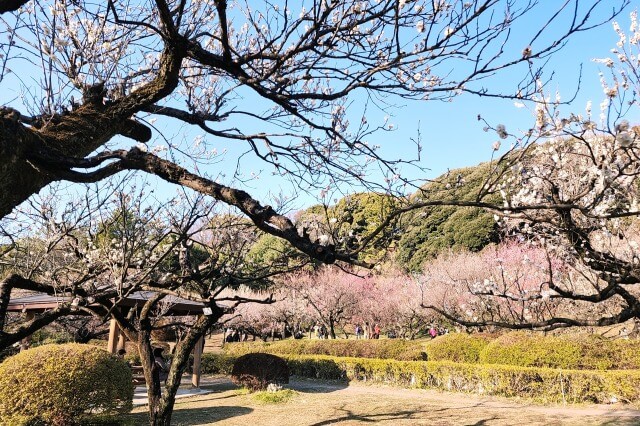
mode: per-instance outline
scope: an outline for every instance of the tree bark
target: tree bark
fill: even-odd
[[[0,14],[1,14],[18,10],[22,5],[26,4],[29,0],[0,0]]]
[[[224,314],[223,310],[214,304],[210,306],[213,315],[201,315],[183,338],[176,346],[166,382],[163,386],[160,380],[160,371],[155,362],[151,340],[151,332],[153,327],[149,313],[163,296],[157,295],[145,304],[139,315],[140,328],[137,332],[132,323],[120,316],[116,315],[119,325],[130,340],[136,339],[144,374],[147,389],[149,421],[151,426],[170,426],[175,402],[175,398],[181,382],[182,376],[188,365],[189,356],[199,340],[220,317]]]
[[[329,317],[329,332],[331,339],[336,339],[335,326],[335,322],[333,318],[331,317]]]
[[[65,161],[82,159],[119,134],[134,138],[141,143],[151,139],[151,130],[141,130],[143,126],[132,120],[132,116],[146,106],[151,105],[169,95],[178,85],[180,68],[186,51],[178,39],[163,51],[157,75],[149,83],[125,97],[114,102],[103,103],[103,87],[99,85],[87,89],[83,105],[70,112],[46,117],[37,117],[27,120],[15,109],[0,107],[0,194],[0,217],[5,217],[15,207],[52,182],[63,179],[70,166]],[[24,124],[25,119],[31,126]]]

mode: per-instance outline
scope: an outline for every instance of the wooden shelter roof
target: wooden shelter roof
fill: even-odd
[[[27,296],[11,299],[7,307],[7,311],[20,312],[43,312],[48,310],[57,308],[60,304],[72,302],[73,298],[69,296],[55,296],[43,294],[36,294]],[[204,304],[174,296],[167,296],[163,299],[163,303],[168,304],[169,308],[168,315],[197,315],[202,314]],[[118,306],[125,307],[140,307],[151,297],[156,293],[148,291],[140,291],[131,294],[118,302]]]

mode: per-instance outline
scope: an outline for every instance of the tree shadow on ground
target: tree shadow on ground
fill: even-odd
[[[339,409],[344,414],[309,425],[310,426],[320,426],[331,425],[343,422],[352,421],[367,423],[377,423],[383,421],[389,421],[408,420],[415,419],[416,414],[420,413],[420,411],[414,410],[393,411],[381,413],[369,414],[359,414],[347,409]]]
[[[174,410],[172,416],[172,424],[185,426],[198,425],[216,422],[235,417],[246,415],[253,412],[253,408],[238,406],[223,406],[217,405],[212,407],[180,408]],[[132,424],[140,425],[149,424],[149,420],[148,413],[144,412],[127,415],[125,420],[133,422]]]
[[[284,387],[303,393],[329,393],[347,388],[349,385],[349,381],[330,380],[314,379],[292,376],[289,382],[289,384]]]
[[[254,411],[252,408],[239,406],[217,406],[213,407],[175,409],[172,418],[172,424],[188,426],[193,425],[200,425],[206,423],[212,423],[235,417],[246,415],[251,413]]]
[[[602,419],[601,426],[636,426],[640,424],[640,418],[636,417],[606,417],[608,418]]]

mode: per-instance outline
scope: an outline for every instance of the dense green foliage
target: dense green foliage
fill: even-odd
[[[274,266],[287,266],[290,258],[295,258],[297,252],[287,241],[269,234],[262,234],[252,246],[247,255],[246,260],[257,267]]]
[[[129,412],[132,407],[133,392],[131,371],[123,361],[103,350],[91,345],[66,344],[62,345],[45,345],[27,350],[5,360],[0,366],[0,424],[36,424],[69,425],[80,424],[93,414],[108,414]]]
[[[545,336],[520,332],[506,334],[490,342],[480,354],[480,362],[490,364],[499,364],[523,366],[594,370],[623,369],[640,369],[640,341],[619,339],[611,340],[595,335],[573,335]]]
[[[490,243],[498,240],[497,227],[492,214],[481,209],[468,207],[437,206],[408,213],[402,218],[402,233],[397,245],[397,261],[408,270],[419,271],[424,262],[448,250],[463,250],[478,251]],[[421,192],[414,194],[414,201],[448,200],[475,201],[489,176],[490,164],[483,163],[473,167],[453,170],[426,185]],[[492,194],[485,197],[484,201],[497,201],[498,197]]]
[[[390,196],[376,193],[356,193],[337,200],[335,205],[327,207],[316,205],[298,213],[296,220],[297,225],[314,239],[324,235],[329,236],[331,244],[350,250],[359,246],[363,238],[372,233],[398,206],[398,200]],[[396,220],[383,230],[371,244],[365,249],[364,258],[369,261],[376,261],[386,255],[388,247],[392,246],[401,233],[401,227]]]
[[[236,356],[252,352],[263,352],[286,355],[328,355],[340,357],[352,357],[409,360],[427,360],[423,344],[417,341],[411,341],[396,339],[364,340],[351,339],[347,340],[308,340],[286,340],[274,342],[251,342],[230,344],[225,346],[225,353]]]
[[[369,247],[367,253],[370,259],[379,258],[387,247],[396,247],[396,261],[408,270],[419,270],[424,262],[447,250],[465,250],[478,251],[490,243],[498,240],[497,228],[492,214],[478,208],[446,206],[437,206],[410,212],[399,217],[386,229],[384,234],[374,247]],[[335,242],[342,244],[348,249],[356,246],[362,237],[374,230],[399,204],[390,197],[372,193],[361,193],[347,196],[337,201],[335,205],[325,209],[321,206],[314,206],[298,214],[297,221],[301,226],[312,231],[331,234]],[[453,170],[426,185],[412,197],[412,201],[448,200],[469,201],[476,200],[488,177],[490,164],[484,163],[474,167]],[[494,194],[488,194],[483,200],[493,202],[500,198]]]
[[[453,333],[437,337],[426,344],[425,346],[429,361],[447,361],[467,363],[476,363],[480,361],[481,354],[491,340],[490,336],[475,334]]]

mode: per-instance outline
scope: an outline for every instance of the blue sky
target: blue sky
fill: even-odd
[[[490,159],[493,153],[492,144],[497,138],[493,132],[483,133],[484,123],[476,120],[479,113],[492,125],[503,123],[512,134],[530,128],[534,122],[532,111],[526,108],[516,108],[513,101],[462,95],[450,102],[393,100],[403,106],[390,111],[376,111],[371,119],[379,123],[384,115],[390,115],[388,122],[394,126],[393,131],[380,133],[370,138],[370,143],[381,145],[382,155],[391,158],[416,158],[415,144],[410,140],[420,133],[422,142],[421,166],[430,169],[425,175],[417,175],[408,169],[403,172],[413,178],[435,178],[449,169],[474,165]],[[582,113],[588,100],[592,100],[597,116],[597,106],[603,98],[598,72],[606,70],[603,65],[592,62],[593,58],[607,57],[619,39],[609,23],[588,32],[574,34],[564,48],[553,56],[546,66],[544,78],[554,74],[553,80],[546,89],[552,96],[557,89],[565,100],[574,94],[582,65],[581,86],[576,100],[564,110]],[[271,203],[271,197],[281,192],[290,193],[292,188],[281,180],[271,176],[272,167],[246,155],[242,160],[245,178],[254,174],[260,177],[241,184],[237,181],[232,183],[247,190],[262,202]],[[240,151],[237,141],[229,143],[209,137],[209,142],[221,152],[228,148],[229,153],[218,162],[199,170],[214,178],[223,172],[229,178],[233,173]],[[532,26],[517,26],[520,32],[513,34],[511,47],[520,52],[545,16],[558,4],[554,1],[545,0],[536,15],[529,16]],[[198,133],[195,129],[172,122],[169,126],[158,121],[160,128],[167,131],[167,135],[189,143]],[[490,81],[490,86],[499,91],[511,91],[516,78],[512,71],[506,70]],[[316,202],[311,195],[301,193],[291,207],[302,208]],[[628,28],[630,7],[617,18],[624,30]],[[175,187],[158,182],[158,192],[170,195],[175,193]],[[618,4],[618,0],[604,1],[606,6],[598,10],[603,12]],[[638,111],[633,110],[628,118],[633,124],[640,122]],[[11,96],[13,89],[5,80],[3,89],[7,90],[3,96]],[[356,95],[353,108],[357,110],[362,104]],[[498,153],[504,152],[509,147],[506,142]],[[131,146],[131,141],[120,141],[124,146]],[[639,0],[632,0],[632,7],[637,7]],[[154,140],[163,143],[156,132]],[[549,36],[553,37],[555,28],[551,28]],[[193,168],[192,164],[185,162],[186,167]],[[244,129],[248,132],[260,129]],[[221,182],[230,182],[223,178]]]
[[[392,139],[402,140],[414,135],[419,125],[424,146],[421,164],[431,169],[428,178],[437,177],[448,169],[473,165],[491,159],[493,142],[498,139],[495,132],[483,132],[484,123],[477,120],[479,113],[492,125],[501,123],[506,125],[508,131],[516,134],[531,127],[535,121],[531,104],[524,108],[516,107],[513,100],[482,98],[471,95],[463,95],[450,102],[413,102],[391,120],[398,127]],[[600,70],[607,76],[609,70],[602,64],[594,63],[592,59],[612,56],[611,52],[619,38],[609,23],[588,32],[575,34],[564,49],[554,55],[545,68],[545,75],[555,74],[547,90],[552,97],[557,89],[564,100],[568,100],[579,89],[576,99],[562,110],[583,114],[588,100],[592,100],[594,113],[597,118],[599,104],[604,98],[599,75]],[[629,25],[629,8],[617,19],[625,32]],[[627,118],[633,123],[640,122],[639,112],[635,108]],[[508,143],[503,143],[499,153],[505,152],[508,148]],[[578,80],[581,75],[582,82],[578,87]],[[403,144],[394,144],[394,150]]]
[[[381,145],[383,153],[390,157],[415,158],[415,145],[409,140],[416,137],[419,129],[423,146],[420,165],[429,169],[426,176],[416,176],[408,168],[404,173],[415,178],[435,178],[450,169],[475,165],[492,158],[492,143],[498,139],[494,132],[484,132],[485,123],[477,120],[479,114],[494,126],[499,123],[506,125],[508,132],[515,134],[523,133],[535,123],[532,104],[522,108],[515,107],[514,100],[483,98],[472,95],[462,95],[451,102],[431,101],[402,101],[405,107],[394,110],[389,120],[394,126],[393,132],[383,132],[372,138],[372,142]],[[557,89],[563,100],[568,100],[580,89],[574,101],[562,109],[567,112],[584,113],[587,101],[592,100],[594,116],[598,117],[598,105],[604,98],[599,75],[600,70],[608,77],[608,70],[604,65],[593,62],[594,58],[612,57],[611,50],[619,39],[610,22],[587,32],[574,34],[565,47],[554,55],[546,66],[544,76],[549,77],[553,72],[553,78],[546,90],[553,97]],[[264,187],[275,188],[267,174],[263,172],[259,180],[248,184],[249,190],[257,191],[257,197],[264,197]],[[510,71],[508,70],[492,82],[497,89],[508,90],[512,85]],[[629,13],[632,9],[628,8],[616,19],[626,32],[629,26]],[[627,117],[631,123],[639,123],[640,119],[637,109],[633,109]],[[314,201],[311,197],[302,195],[297,202],[301,205],[311,205]],[[510,146],[507,140],[497,154],[505,153]],[[256,170],[262,170],[260,165],[256,164]]]

